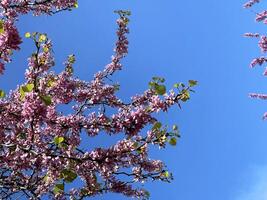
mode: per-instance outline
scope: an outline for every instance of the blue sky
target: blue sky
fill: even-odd
[[[167,124],[178,124],[181,131],[182,137],[177,146],[161,151],[151,151],[151,157],[163,159],[176,178],[171,184],[159,183],[146,184],[146,188],[150,190],[152,200],[170,199],[175,200],[267,200],[267,180],[267,123],[260,118],[266,110],[266,102],[248,98],[248,92],[267,92],[267,79],[262,76],[263,68],[259,67],[252,70],[248,66],[252,58],[260,55],[256,40],[244,38],[242,34],[246,32],[259,32],[264,33],[267,27],[261,24],[254,23],[254,14],[242,8],[243,1],[219,0],[193,1],[158,0],[134,1],[126,0],[92,1],[80,0],[78,9],[72,12],[64,12],[52,17],[40,17],[24,16],[20,18],[19,25],[21,33],[37,31],[46,32],[53,41],[57,65],[55,71],[61,71],[63,67],[62,63],[67,55],[73,53],[77,55],[76,75],[86,80],[90,80],[95,72],[102,69],[109,61],[114,46],[116,25],[116,15],[112,12],[117,9],[128,9],[132,11],[130,26],[131,33],[129,37],[130,43],[129,56],[123,61],[125,69],[113,77],[122,84],[120,96],[125,99],[143,91],[148,87],[147,83],[153,75],[166,77],[167,84],[171,87],[174,83],[194,79],[200,82],[191,100],[182,106],[182,111],[175,107],[168,113],[158,116]],[[14,54],[14,62],[7,67],[6,74],[0,80],[1,87],[6,90],[11,89],[23,81],[23,74],[27,64],[26,59],[34,49],[30,41],[24,40],[21,51]],[[107,199],[114,200],[127,198],[114,194],[110,194],[100,197],[93,198],[98,200]],[[258,5],[255,9],[267,8],[265,3]]]

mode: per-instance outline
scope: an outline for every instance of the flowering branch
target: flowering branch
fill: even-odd
[[[107,83],[113,74],[122,69],[121,60],[128,54],[128,43],[127,36],[130,11],[115,11],[119,14],[117,35],[118,39],[114,51],[111,63],[106,66],[103,71],[97,73],[92,81],[88,82],[74,77],[75,56],[70,54],[65,63],[65,70],[58,74],[51,70],[55,64],[52,49],[52,43],[45,34],[35,32],[25,34],[26,37],[33,40],[36,49],[28,60],[29,64],[25,74],[26,81],[5,97],[3,91],[0,92],[0,193],[1,198],[7,200],[16,198],[41,199],[46,196],[53,199],[82,199],[109,192],[120,193],[127,196],[144,199],[149,198],[149,193],[139,185],[150,180],[171,181],[173,177],[162,161],[149,159],[148,149],[152,145],[164,148],[169,144],[175,146],[180,135],[176,124],[171,128],[164,126],[156,119],[155,114],[161,111],[167,112],[171,106],[176,104],[180,107],[182,103],[190,99],[190,95],[197,82],[192,80],[186,85],[182,83],[175,84],[173,89],[168,92],[163,78],[154,77],[149,84],[149,89],[142,94],[133,97],[130,102],[124,102],[117,97],[118,85]],[[16,13],[27,12],[32,9],[38,14],[43,12],[49,14],[54,8],[59,9],[69,8],[74,6],[75,1],[44,1],[18,1],[12,4],[8,1],[1,1],[6,13],[15,10]],[[109,135],[124,134],[124,138],[107,148],[101,147],[91,149],[81,145],[81,136],[85,132],[88,138],[95,137],[102,133]],[[69,114],[60,113],[57,109],[62,104],[67,105],[74,104]],[[4,49],[14,49],[19,48],[20,39],[15,46],[8,46],[3,39]],[[79,187],[72,187],[75,180],[81,183]],[[3,29],[5,33],[13,27]],[[143,131],[146,126],[149,131]],[[9,19],[13,15],[7,15]],[[19,38],[17,32],[15,38]]]

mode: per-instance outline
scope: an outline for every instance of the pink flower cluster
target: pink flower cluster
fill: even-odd
[[[249,37],[254,38],[252,37],[256,38],[259,38],[260,36],[260,34],[258,33],[245,33],[244,35],[245,37]]]
[[[128,52],[128,12],[118,11],[120,17],[117,22],[118,26],[117,34],[118,38],[111,63],[106,66],[104,70],[96,74],[93,80],[89,82],[81,80],[73,76],[74,55],[70,55],[65,63],[65,70],[58,74],[50,70],[55,65],[52,50],[52,44],[45,34],[36,33],[28,34],[36,46],[36,50],[28,60],[29,64],[25,74],[26,82],[20,85],[6,97],[0,99],[0,199],[13,199],[18,196],[29,199],[40,199],[47,197],[54,199],[83,199],[109,192],[121,193],[126,196],[145,199],[149,197],[149,193],[142,188],[137,188],[136,182],[143,183],[150,180],[170,181],[172,177],[162,161],[150,159],[148,153],[149,145],[156,145],[161,148],[165,147],[167,142],[175,146],[178,133],[176,126],[171,131],[156,120],[155,114],[161,111],[167,112],[171,106],[188,100],[191,87],[197,83],[192,81],[188,87],[183,84],[176,86],[178,92],[171,91],[167,92],[162,79],[156,78],[153,86],[142,94],[134,96],[130,102],[124,102],[116,96],[118,85],[107,83],[113,73],[122,69],[121,60]],[[17,50],[21,41],[13,22],[8,18],[15,18],[19,15],[32,11],[36,14],[46,13],[51,14],[59,10],[72,8],[77,1],[63,0],[58,1],[48,0],[35,1],[25,0],[2,0],[1,4],[6,21],[4,23],[4,32],[0,37],[1,58],[5,61],[9,61],[8,52],[13,49]],[[88,140],[100,134],[105,133],[109,135],[124,134],[125,137],[109,147],[91,148],[90,144],[86,147],[82,146],[81,136],[86,132]],[[61,113],[57,109],[64,104],[70,106],[68,115]],[[80,181],[80,187],[71,187],[74,180]],[[145,133],[145,127],[152,128]],[[0,65],[0,73],[4,66]]]
[[[20,50],[19,46],[22,42],[15,24],[20,14],[26,14],[30,12],[34,12],[34,15],[46,14],[50,15],[59,12],[63,10],[69,10],[77,6],[77,0],[42,0],[38,1],[32,0],[2,0],[0,3],[1,18],[0,23],[0,74],[3,74],[5,67],[5,63],[12,61],[10,57],[14,50]]]
[[[245,9],[246,8],[249,8],[253,6],[255,4],[260,2],[260,0],[251,0],[249,1],[243,5]]]
[[[246,37],[256,38],[260,38],[259,39],[258,45],[262,53],[266,53],[267,51],[267,36],[258,34],[259,33],[247,33],[243,35]],[[257,65],[262,65],[267,62],[267,57],[265,56],[260,56],[260,57],[253,59],[251,63],[250,62],[250,67],[254,67]],[[262,22],[265,24],[267,24],[267,10],[265,10],[261,12],[256,14],[256,21],[258,22]],[[267,96],[266,94],[252,93],[248,95],[252,98],[255,98],[265,100],[267,100]],[[255,3],[259,3],[261,1],[259,0],[251,0],[244,5],[245,8],[249,8],[252,7]],[[267,76],[267,68],[266,68],[263,74],[265,76]],[[263,117],[263,119],[267,119],[267,113],[265,113]]]

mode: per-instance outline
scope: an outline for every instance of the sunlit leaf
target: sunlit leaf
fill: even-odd
[[[47,38],[45,34],[41,34],[39,37],[39,42],[44,42],[46,39]]]
[[[188,90],[183,90],[182,93],[181,100],[185,102],[190,99],[190,94]]]
[[[25,85],[20,87],[19,90],[20,96],[22,100],[24,98],[26,94],[25,93],[31,92],[33,90],[34,86],[34,84],[30,83],[31,84],[27,84]]]
[[[52,79],[51,79],[47,81],[47,86],[49,87],[53,87],[55,85],[55,81]]]
[[[49,49],[46,45],[45,47],[44,45],[43,50],[45,53],[49,52]]]
[[[26,32],[25,35],[26,38],[30,38],[31,36],[30,32]]]
[[[2,20],[0,20],[0,33],[1,35],[4,31],[4,21]]]
[[[166,171],[162,174],[167,178],[169,178],[170,174],[168,171]]]
[[[22,86],[23,91],[26,92],[31,92],[33,90],[34,86],[35,85],[31,83],[29,84],[24,85],[26,86]]]
[[[19,88],[20,98],[23,99],[25,97],[25,93],[23,89],[22,88],[22,87]]]
[[[54,138],[54,143],[57,145],[62,144],[60,143],[64,142],[65,139],[63,138],[65,137],[57,136]]]
[[[5,92],[2,90],[0,90],[0,98],[4,98],[5,96]]]

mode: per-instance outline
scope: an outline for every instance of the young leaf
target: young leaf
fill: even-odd
[[[49,87],[53,87],[55,85],[55,81],[52,79],[51,79],[47,81],[47,86]]]
[[[196,86],[198,82],[194,80],[189,80],[189,86],[191,87]]]
[[[156,85],[155,88],[155,90],[158,95],[162,95],[166,93],[166,87],[163,85]]]
[[[139,147],[139,143],[137,142],[136,141],[133,145],[133,146],[135,149]]]
[[[30,38],[31,36],[30,32],[26,32],[25,35],[26,38]]]
[[[68,57],[68,61],[69,63],[74,64],[76,60],[75,55],[71,54],[73,55],[69,55]]]
[[[152,130],[159,130],[162,126],[163,125],[159,122],[156,122],[152,128]]]
[[[4,31],[4,21],[2,20],[0,20],[0,33],[1,35]]]
[[[167,178],[169,178],[170,175],[168,171],[165,171],[163,175]]]
[[[180,84],[178,83],[174,84],[175,89],[176,88],[179,88]]]
[[[47,96],[40,96],[40,97],[43,101],[45,104],[46,105],[48,106],[52,104],[52,100],[51,96],[45,95]]]
[[[47,38],[45,34],[41,34],[39,37],[39,42],[44,42]]]
[[[31,92],[33,90],[34,86],[34,84],[27,84],[25,85],[20,87],[19,90],[20,96],[22,100],[25,96],[25,93]]]
[[[144,191],[145,198],[148,199],[150,198],[150,193],[148,191]]]
[[[49,52],[49,48],[45,45],[43,48],[43,50],[45,53]]]
[[[20,98],[23,99],[24,99],[25,95],[25,93],[22,87],[19,88]]]
[[[64,184],[56,184],[53,190],[54,193],[57,194],[58,194],[64,191]]]
[[[34,84],[27,84],[24,86],[22,86],[22,90],[25,92],[31,92],[33,90],[34,86]]]
[[[67,169],[63,169],[65,170],[62,170],[61,174],[66,182],[69,183],[73,182],[77,177],[77,174],[71,170]]]
[[[177,139],[174,137],[170,139],[169,142],[170,145],[175,146],[177,143]]]
[[[181,99],[184,103],[185,102],[190,99],[190,94],[188,90],[183,90],[182,93],[183,93]]]
[[[2,90],[0,90],[0,98],[4,98],[5,96],[5,92]]]
[[[63,138],[65,137],[57,136],[54,138],[54,143],[57,145],[62,144],[60,143],[64,142],[65,139]]]

